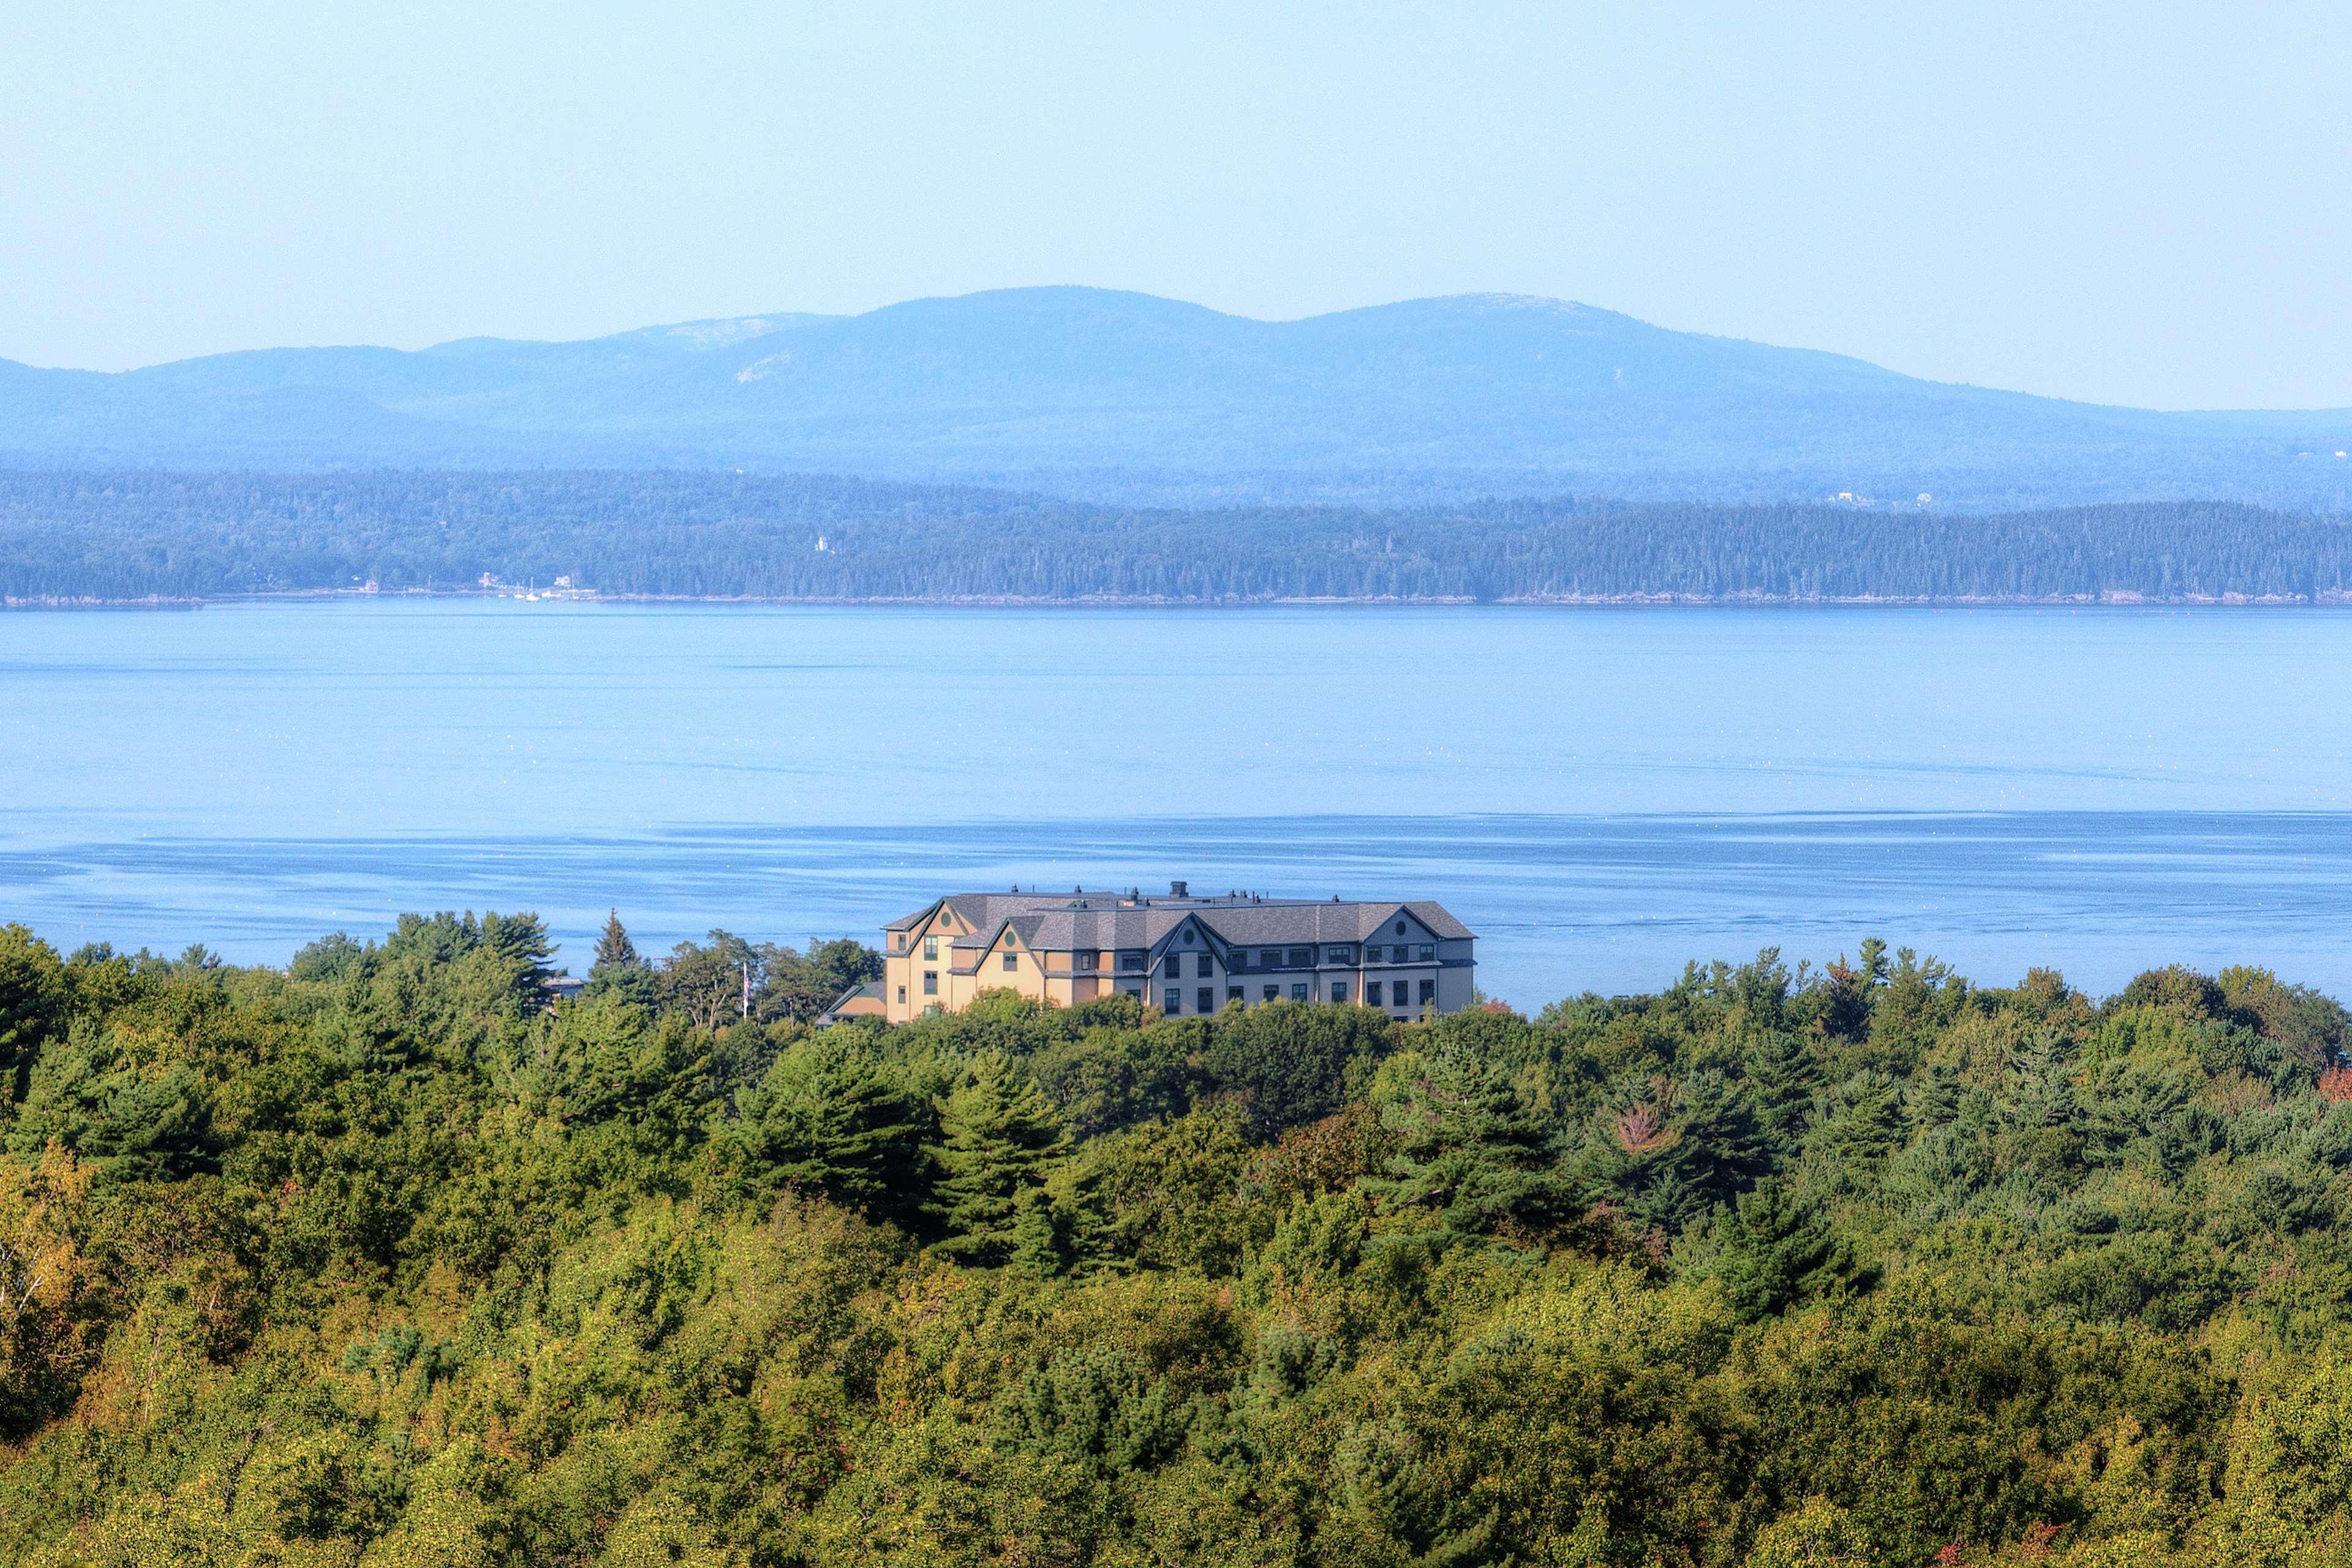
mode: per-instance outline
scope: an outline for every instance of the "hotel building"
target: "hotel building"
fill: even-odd
[[[960,1011],[982,991],[1001,988],[1067,1006],[1124,991],[1172,1017],[1212,1014],[1229,1005],[1278,1000],[1366,1004],[1404,1019],[1465,1008],[1472,1001],[1475,935],[1438,903],[1289,900],[1248,894],[1197,895],[1177,881],[1166,896],[1097,891],[972,893],[946,896],[884,929],[884,980],[835,1007],[835,1016],[877,1014],[898,1023],[932,1010]]]

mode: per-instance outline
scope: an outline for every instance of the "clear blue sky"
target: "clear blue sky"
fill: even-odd
[[[0,12],[0,357],[107,369],[237,347],[356,341],[414,346],[473,333],[565,339],[673,320],[786,310],[855,311],[908,297],[1046,281],[1129,287],[1262,317],[1288,317],[1418,295],[1493,289],[1571,297],[1675,327],[1836,350],[1927,376],[2153,406],[2352,405],[2352,7],[2342,5],[594,5],[80,4]]]

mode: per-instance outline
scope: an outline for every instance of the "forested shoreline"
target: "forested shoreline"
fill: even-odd
[[[0,471],[0,600],[16,605],[205,601],[239,595],[481,592],[485,581],[614,598],[738,598],[824,602],[1241,603],[1318,600],[1497,603],[2336,603],[2352,601],[2352,524],[2233,504],[2164,502],[1995,514],[1839,505],[1723,506],[1504,500],[1407,510],[1263,506],[1192,510],[1109,507],[974,489],[689,471],[481,473],[388,471],[297,476],[51,472]]]
[[[556,1001],[536,919],[437,915],[367,942],[328,936],[281,970],[49,946],[16,926],[0,942],[0,1562],[62,1564],[1011,1563],[2321,1564],[2352,1553],[2352,1081],[2343,1007],[2259,969],[2158,969],[2096,1000],[2044,969],[1996,987],[1872,940],[1832,964],[1696,964],[1664,992],[1397,1024],[1373,1009],[1281,1003],[1164,1020],[1123,996],[1062,1011],[995,994],[961,1016],[816,1026],[828,992],[874,968],[854,942],[794,952],[721,933],[649,961],[612,921],[583,993]]]

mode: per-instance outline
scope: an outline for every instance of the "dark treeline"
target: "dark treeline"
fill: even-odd
[[[15,600],[173,597],[347,589],[373,580],[384,591],[471,588],[486,573],[505,583],[549,584],[560,576],[603,594],[687,596],[1247,600],[1287,597],[1836,599],[2315,598],[2352,593],[2352,529],[2334,521],[2234,505],[2164,502],[1987,515],[1830,506],[1727,506],[1511,500],[1400,510],[1257,507],[1192,511],[1111,508],[976,489],[928,489],[846,480],[667,471],[507,474],[386,471],[296,477],[16,472],[0,472],[0,596]]]
[[[0,1562],[58,1567],[950,1564],[1229,1565],[1623,1564],[2319,1568],[2352,1554],[2352,1079],[2343,1008],[2259,969],[2152,971],[2101,1001],[2044,970],[1995,988],[1874,941],[1822,972],[1778,959],[1693,968],[1663,993],[1398,1024],[1371,1008],[1276,1003],[1167,1020],[1125,997],[1056,1010],[996,992],[961,1016],[814,1028],[801,994],[873,969],[853,943],[795,953],[717,934],[652,963],[612,923],[583,994],[552,1003],[537,920],[439,916],[310,946],[284,971],[52,948],[0,927]]]

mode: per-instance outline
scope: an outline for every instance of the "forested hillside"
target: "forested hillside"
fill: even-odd
[[[49,1564],[2078,1564],[2321,1563],[2352,1553],[2352,1087],[2341,1007],[2257,970],[2153,972],[2099,1002],[2043,970],[1996,989],[1868,942],[1850,963],[1696,967],[1664,993],[1399,1025],[1369,1009],[1280,1004],[1165,1021],[1123,999],[1052,1012],[999,994],[961,1017],[813,1029],[809,997],[871,963],[852,946],[793,954],[725,936],[646,963],[614,922],[586,994],[550,1005],[536,921],[443,916],[307,948],[286,972],[48,949],[19,927],[0,934],[0,1562]],[[749,1003],[714,980],[749,953],[761,979]]]
[[[352,345],[225,353],[109,374],[0,363],[0,462],[19,466],[345,470],[375,467],[818,471],[913,481],[992,484],[1118,504],[1213,504],[1259,497],[1286,502],[1458,503],[1483,496],[1600,493],[1654,501],[1775,502],[1857,489],[1906,498],[1924,490],[1978,509],[2211,498],[2322,510],[2352,506],[2352,410],[2158,413],[1919,380],[1839,355],[1668,330],[1573,301],[1495,294],[1416,300],[1286,321],[1260,321],[1133,292],[1056,286],[911,300],[847,318],[786,313],[680,323],[568,343],[475,339],[410,352]]]
[[[0,597],[15,602],[345,590],[373,581],[382,591],[471,589],[483,576],[544,586],[562,577],[602,595],[848,598],[1244,601],[1295,597],[1546,599],[1654,597],[1796,602],[1821,599],[2041,600],[2257,598],[2308,602],[2352,593],[2352,528],[2338,521],[2217,504],[2149,504],[1988,515],[1831,506],[1737,507],[1510,500],[1402,511],[1259,507],[1199,511],[1108,509],[987,490],[693,472],[476,474],[390,472],[297,477],[0,472]]]

